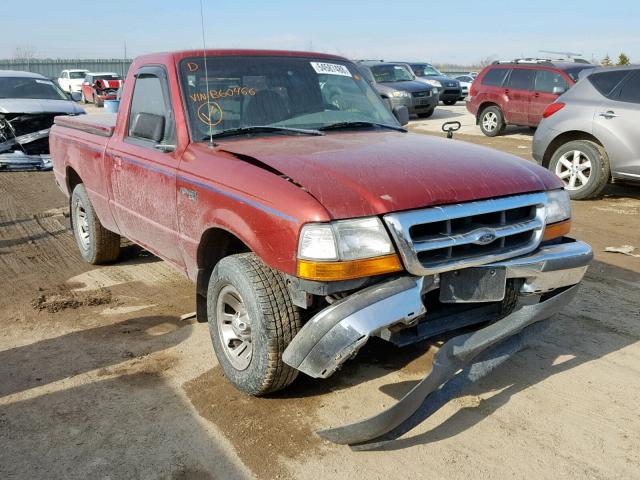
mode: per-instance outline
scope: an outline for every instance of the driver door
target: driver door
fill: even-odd
[[[136,71],[126,128],[119,138],[114,137],[106,154],[111,162],[112,209],[121,232],[128,238],[177,265],[182,265],[182,258],[178,250],[176,202],[176,175],[179,158],[176,148],[176,130],[166,73],[162,66],[146,66]]]

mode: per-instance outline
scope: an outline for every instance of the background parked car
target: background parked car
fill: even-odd
[[[85,77],[88,71],[83,69],[68,69],[61,72],[60,76],[57,80],[58,84],[63,91],[70,93],[81,92],[82,88],[82,84]]]
[[[437,89],[417,80],[407,65],[400,63],[373,61],[364,61],[357,64],[364,78],[368,80],[388,105],[390,109],[400,106],[406,106],[410,114],[415,114],[422,118],[428,118],[434,113],[438,100]]]
[[[570,90],[546,108],[533,140],[533,155],[537,162],[548,168],[562,179],[572,199],[585,199],[599,195],[610,180],[623,180],[640,181],[640,73],[640,67],[632,67],[599,69],[580,81]]]
[[[460,82],[461,89],[462,93],[462,97],[465,98],[468,96],[471,85],[473,82],[475,78],[468,74],[469,75],[460,75],[453,77]]]
[[[49,153],[49,130],[54,121],[54,117],[61,115],[76,115],[86,113],[83,109],[69,99],[69,94],[63,92],[55,82],[39,74],[28,72],[0,70],[0,170],[9,169],[47,169],[52,168]]]
[[[100,73],[87,73],[82,84],[81,99],[82,103],[93,103],[99,107],[103,106],[105,100],[115,100],[117,97],[117,91],[122,86],[123,82],[119,74],[110,72],[104,72]]]
[[[534,127],[538,125],[547,106],[578,81],[580,72],[586,69],[594,69],[594,65],[570,62],[553,62],[548,60],[524,59],[511,62],[497,62],[485,68],[473,83],[466,104],[467,110],[476,116],[476,121],[484,134],[491,137],[501,134],[508,124]]]
[[[417,78],[417,79],[437,88],[440,100],[446,105],[452,105],[463,98],[460,82],[443,74],[430,64],[426,63],[413,63],[409,62],[408,64]]]

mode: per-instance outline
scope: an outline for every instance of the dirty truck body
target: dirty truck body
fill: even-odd
[[[135,60],[124,85],[118,116],[58,117],[50,138],[56,182],[70,198],[72,225],[82,256],[91,263],[116,261],[122,235],[164,259],[196,283],[197,320],[208,322],[216,355],[227,377],[241,390],[258,396],[287,386],[300,370],[313,377],[329,377],[373,335],[401,346],[470,326],[474,327],[444,344],[431,374],[391,411],[359,424],[325,432],[326,437],[341,444],[368,441],[399,425],[433,391],[485,350],[554,313],[572,297],[593,255],[588,244],[569,238],[570,204],[559,180],[547,170],[512,156],[460,142],[407,133],[349,61],[339,57],[314,53],[222,50],[203,53],[192,51],[144,56]]]

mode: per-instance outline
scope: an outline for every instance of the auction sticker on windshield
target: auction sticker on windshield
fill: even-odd
[[[348,69],[344,65],[328,63],[320,62],[310,62],[311,65],[318,74],[327,74],[345,76],[350,77],[352,76]]]

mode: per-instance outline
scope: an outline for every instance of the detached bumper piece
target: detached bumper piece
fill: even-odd
[[[416,412],[429,396],[454,377],[462,369],[470,365],[482,353],[524,330],[531,325],[554,315],[572,300],[593,256],[591,248],[585,243],[566,239],[564,243],[543,247],[529,255],[482,267],[494,270],[503,269],[505,278],[519,278],[519,294],[526,304],[507,316],[481,329],[455,337],[445,343],[435,355],[431,373],[393,406],[370,418],[352,424],[317,432],[322,437],[338,444],[354,444],[374,441],[399,426]],[[313,377],[327,378],[344,362],[355,355],[371,336],[387,331],[416,324],[422,319],[428,319],[427,311],[422,299],[425,292],[438,286],[437,276],[423,277],[400,277],[364,289],[330,306],[313,317],[294,338],[283,354],[283,360],[291,366]]]
[[[0,114],[0,171],[5,170],[50,170],[52,165],[49,153],[48,137],[55,113],[30,114],[14,113]]]

